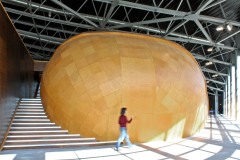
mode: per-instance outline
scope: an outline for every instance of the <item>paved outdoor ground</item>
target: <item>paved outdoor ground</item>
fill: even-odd
[[[126,147],[121,147],[119,151],[113,150],[113,146],[95,147],[91,147],[64,149],[38,149],[11,151],[4,151],[0,152],[0,160],[61,160],[65,159],[70,160],[170,160],[174,159],[178,160],[201,160],[205,159],[212,160],[235,160],[240,159],[240,123],[219,115],[218,117],[210,116],[208,119],[205,129],[191,137],[183,139],[172,141],[162,141],[147,143],[137,144],[130,149]]]

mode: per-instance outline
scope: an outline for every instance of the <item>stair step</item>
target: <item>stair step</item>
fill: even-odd
[[[41,103],[43,101],[41,99],[37,100],[36,101],[35,99],[30,101],[22,100],[21,99],[20,103]]]
[[[21,107],[17,109],[17,112],[25,112],[23,111],[27,112],[45,112],[44,108],[42,106],[41,108],[31,107],[21,108]],[[31,111],[31,110],[32,110],[33,111]]]
[[[30,105],[22,104],[24,105],[19,105],[19,107],[43,107],[42,103],[37,104],[39,105],[34,105],[30,104],[32,105],[28,104]]]
[[[23,109],[28,110],[30,110],[28,109],[35,111],[36,111],[40,110],[44,112],[44,108],[42,107],[20,107],[17,109],[17,113],[18,111],[22,112],[22,110],[25,110]]]
[[[10,131],[28,131],[26,130],[30,131],[34,131],[38,130],[38,131],[42,130],[40,131],[45,130],[59,130],[62,128],[59,126],[46,126],[48,127],[44,126],[45,127],[39,126],[41,127],[11,127]]]
[[[35,127],[33,126],[40,127],[41,126],[42,127],[51,126],[55,126],[55,123],[50,123],[48,122],[42,123],[38,122],[40,123],[12,123],[11,127]]]
[[[33,105],[29,103],[29,105],[24,104],[17,106],[20,107],[43,107],[42,103],[40,103],[37,105]]]
[[[41,116],[36,115],[30,116],[31,115],[20,116],[16,115],[14,118],[15,120],[22,119],[45,119],[48,117],[45,115],[39,115]]]
[[[31,123],[44,122],[50,122],[50,120],[48,119],[14,119],[13,121],[14,123],[19,122],[27,122]]]
[[[116,143],[116,141],[111,141],[107,142],[91,142],[75,143],[62,143],[46,144],[39,144],[23,145],[5,145],[3,149],[27,149],[32,148],[30,149],[43,148],[57,148],[70,147],[74,147],[91,146],[97,146],[108,145],[112,145]]]
[[[44,115],[47,113],[43,112],[16,112],[17,117],[18,116],[23,115]]]
[[[39,98],[23,98],[21,100],[27,101],[31,101],[42,100]]]
[[[42,106],[42,103],[20,103],[19,106]]]
[[[35,105],[33,106],[37,105],[35,106],[42,105],[42,102],[40,101],[38,102],[32,101],[28,102],[21,102],[20,101],[19,106],[22,106],[27,105],[25,106],[31,105]]]
[[[21,112],[44,112],[44,109],[19,109],[16,111]]]
[[[38,105],[28,104],[30,105],[23,104],[18,106],[21,107],[43,107],[42,103],[40,103]]]
[[[15,116],[9,132],[8,133],[7,139],[3,148],[8,150],[13,149],[22,149],[45,148],[53,148],[74,147],[89,146],[110,145],[114,145],[117,141],[101,142],[97,142],[95,138],[81,138],[79,134],[68,134],[68,130],[62,130],[60,126],[56,126],[55,123],[51,123],[46,114],[40,98],[40,92],[37,93],[37,98],[23,98],[20,102]]]
[[[53,135],[9,135],[7,136],[7,140],[25,140],[40,139],[57,139],[72,138],[79,138],[80,136],[80,134],[55,134]]]
[[[43,131],[9,131],[9,135],[34,135],[45,134],[43,135],[50,134],[68,134],[68,131],[66,130],[47,130]]]
[[[39,144],[46,143],[44,144],[55,143],[73,143],[90,142],[96,142],[96,139],[94,138],[66,138],[62,139],[62,138],[60,139],[40,139],[24,140],[7,140],[5,141],[5,145],[18,145],[35,144]]]
[[[26,103],[30,102],[34,102],[32,103],[37,102],[41,102],[41,99],[35,100],[37,99],[32,99],[34,100],[21,100],[20,103],[23,103],[28,102]]]

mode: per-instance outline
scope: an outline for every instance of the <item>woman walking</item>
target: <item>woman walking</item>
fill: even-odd
[[[120,144],[124,139],[125,139],[127,143],[127,144],[129,147],[129,149],[132,145],[131,141],[129,140],[129,136],[127,132],[127,128],[126,125],[127,123],[131,123],[131,122],[133,118],[132,116],[130,120],[129,121],[125,115],[127,110],[126,108],[121,108],[121,114],[119,118],[119,122],[120,128],[121,133],[116,144],[116,148],[115,148],[118,152]]]

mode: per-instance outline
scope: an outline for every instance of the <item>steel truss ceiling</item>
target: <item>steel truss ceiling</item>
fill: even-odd
[[[229,69],[232,63],[230,56],[239,50],[240,42],[235,40],[240,32],[240,13],[238,10],[240,7],[240,2],[236,0],[148,0],[84,0],[80,1],[58,0],[2,0],[3,5],[10,16],[20,36],[34,59],[43,60],[49,60],[57,47],[66,40],[79,33],[89,31],[126,31],[160,37],[177,42],[191,52],[199,64],[207,81],[208,89],[209,94],[214,94],[218,91],[223,92],[226,78],[229,74]],[[224,30],[219,32],[216,31],[216,27],[221,26],[226,27],[229,23],[232,27],[231,31]],[[213,63],[207,67],[206,62]],[[214,49],[209,53],[208,48]]]

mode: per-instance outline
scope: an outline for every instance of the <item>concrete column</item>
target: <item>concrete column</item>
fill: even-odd
[[[236,55],[236,59],[235,57],[236,61],[236,119],[239,120],[240,120],[240,112],[239,114],[240,110],[240,50],[236,50],[235,53]]]
[[[227,84],[227,78],[226,80],[225,83],[226,81],[225,88],[225,102],[224,111],[224,115],[227,116],[227,112],[228,102],[228,84],[227,86],[228,82]]]
[[[227,97],[226,99],[227,95],[227,89],[225,88],[227,88],[225,84],[224,88],[223,97],[223,115],[226,115],[226,111],[227,101]]]
[[[219,105],[218,100],[218,91],[216,91],[215,98],[215,115],[219,114],[218,113],[218,109]]]
[[[230,102],[232,102],[231,107],[231,117],[234,121],[236,118],[236,80],[235,82],[236,78],[236,74],[235,70],[236,72],[235,68],[236,68],[234,64],[231,66],[231,97],[232,101]]]
[[[236,50],[235,50],[236,70],[236,119],[239,120],[240,120],[240,50],[238,49]],[[240,48],[240,35],[238,34],[233,37],[235,40],[236,44],[236,48]]]
[[[226,102],[228,102],[227,109],[227,116],[230,117],[230,113],[231,103],[231,85],[230,81],[231,83],[230,74],[227,78],[227,87],[228,93],[227,97],[228,101]]]

